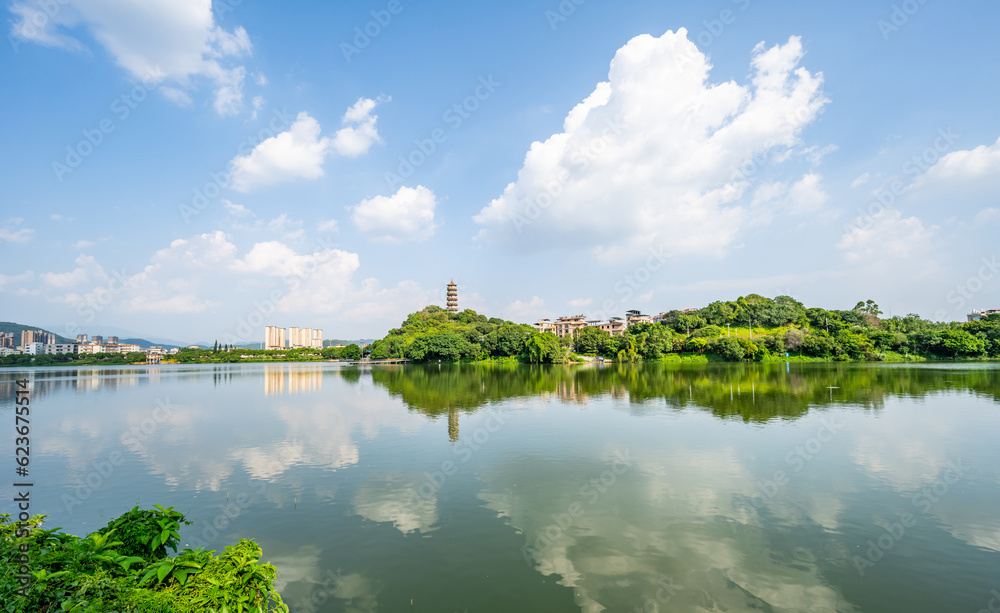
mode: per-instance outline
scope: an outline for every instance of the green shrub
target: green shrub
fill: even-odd
[[[157,506],[154,510],[134,509],[113,520],[102,530],[81,538],[61,532],[59,528],[48,530],[41,528],[45,516],[36,516],[25,522],[11,523],[9,514],[0,515],[0,600],[6,613],[109,613],[113,611],[138,611],[144,613],[198,613],[209,612],[256,613],[289,612],[275,588],[276,570],[274,566],[260,563],[261,549],[254,541],[242,540],[222,554],[187,549],[175,557],[166,557],[166,548],[176,551],[178,526],[190,523],[178,512]],[[21,575],[23,563],[29,574]]]

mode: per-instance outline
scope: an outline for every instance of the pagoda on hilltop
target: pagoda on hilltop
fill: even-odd
[[[457,285],[452,281],[447,286],[447,312],[458,313],[458,294]]]

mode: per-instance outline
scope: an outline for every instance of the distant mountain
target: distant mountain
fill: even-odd
[[[376,339],[345,340],[337,339],[324,339],[323,344],[323,348],[332,347],[339,344],[344,346],[352,344],[364,345],[373,343]],[[265,348],[263,342],[254,342],[250,343],[236,344],[235,347],[242,349],[246,349],[261,350]],[[213,348],[215,341],[211,342],[206,342],[192,343],[192,345],[198,345],[204,348]]]
[[[139,347],[145,349],[154,346],[160,346],[166,349],[173,349],[181,346],[182,345],[177,345],[155,342],[140,338],[119,338],[119,344],[135,344],[141,346]]]
[[[132,341],[143,341],[133,343],[146,347],[142,343],[166,347],[188,346],[190,343],[179,340],[166,338],[139,333],[131,330],[110,326],[86,325],[80,325],[80,332],[88,334],[88,337],[95,335],[102,335],[105,339],[109,336],[118,336],[121,343],[125,343],[126,338]],[[58,325],[54,328],[58,329]]]
[[[0,332],[9,333],[14,333],[16,346],[21,344],[21,332],[31,330],[42,330],[40,331],[51,333],[52,330],[36,326],[31,326],[10,322],[0,322]],[[56,342],[61,344],[75,342],[75,339],[69,339],[56,333]]]

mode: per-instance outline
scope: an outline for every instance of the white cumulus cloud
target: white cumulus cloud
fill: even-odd
[[[188,92],[197,86],[195,79],[208,79],[215,88],[214,108],[221,115],[232,115],[242,108],[246,69],[232,60],[251,53],[252,47],[247,33],[240,25],[228,31],[215,23],[211,2],[204,0],[150,0],[143,2],[123,2],[119,0],[15,0],[10,9],[16,18],[12,23],[11,36],[15,40],[85,52],[87,46],[69,33],[84,29],[135,79],[158,85],[167,97],[181,103],[190,102]]]
[[[157,251],[143,271],[131,277],[126,283],[128,291],[124,306],[128,311],[172,314],[205,312],[220,302],[202,298],[201,293],[218,285],[215,272],[230,262],[237,252],[237,248],[222,231],[217,231],[185,239],[174,240],[169,247]]]
[[[337,132],[331,144],[338,154],[347,157],[356,157],[366,153],[375,142],[381,142],[376,125],[378,117],[372,113],[376,105],[391,99],[381,96],[376,99],[361,98],[346,112],[342,119],[343,128]]]
[[[103,268],[98,264],[93,256],[82,254],[75,259],[77,266],[71,271],[63,273],[43,273],[39,275],[40,280],[49,287],[55,289],[67,289],[95,280],[101,280],[106,278]]]
[[[634,38],[616,52],[607,82],[599,83],[592,94],[568,113],[561,132],[531,146],[516,180],[473,219],[483,226],[479,238],[520,250],[546,247],[585,248],[604,259],[627,258],[667,244],[677,254],[721,255],[735,240],[748,215],[740,200],[749,187],[764,180],[760,175],[796,154],[806,159],[810,149],[796,151],[802,129],[814,120],[827,101],[821,91],[822,77],[798,66],[804,52],[799,37],[792,37],[784,44],[765,49],[763,42],[753,50],[751,83],[712,83],[709,79],[711,65],[682,29],[657,38],[646,34]],[[811,185],[803,185],[803,204],[814,206],[820,199]]]
[[[1000,209],[991,207],[987,207],[978,212],[974,220],[976,224],[980,225],[992,223],[1000,222]]]
[[[425,240],[431,237],[435,228],[434,217],[436,205],[436,196],[431,190],[419,185],[415,188],[401,187],[393,196],[379,196],[364,200],[353,209],[352,220],[362,232],[369,235],[375,240],[394,242],[401,242]]]
[[[8,219],[0,225],[0,243],[27,243],[34,233],[34,229],[23,228],[19,227],[25,222],[23,218],[18,217]]]
[[[1000,175],[1000,138],[991,146],[981,145],[970,150],[954,151],[942,157],[917,181],[918,184],[927,182],[959,179],[964,180],[976,179],[988,176]]]
[[[300,112],[289,130],[267,139],[259,144],[248,155],[235,157],[231,163],[232,184],[234,189],[245,193],[257,187],[275,184],[296,179],[315,179],[324,175],[323,163],[330,147],[330,139],[321,136],[321,128],[318,121],[305,112]]]
[[[866,224],[853,227],[843,234],[837,245],[849,262],[895,260],[903,259],[915,254],[925,254],[931,250],[935,227],[926,228],[918,217],[903,217],[899,210],[887,208],[869,218]]]
[[[300,112],[289,129],[260,143],[248,155],[235,157],[229,164],[233,188],[244,193],[260,187],[299,179],[314,180],[324,175],[323,166],[326,158],[331,152],[348,157],[356,157],[367,152],[373,143],[382,141],[376,128],[377,116],[372,114],[374,107],[388,98],[374,99],[361,98],[347,110],[343,118],[344,127],[332,137],[322,136],[321,123],[306,112]]]
[[[533,323],[540,317],[544,316],[543,310],[545,307],[543,299],[537,296],[533,296],[531,300],[526,302],[521,300],[516,300],[503,309],[503,317],[508,320],[518,323],[529,322]]]

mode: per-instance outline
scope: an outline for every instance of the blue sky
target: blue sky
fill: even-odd
[[[999,50],[992,29],[1000,17],[996,2],[757,2],[677,3],[600,1],[268,3],[253,1],[16,0],[6,3],[7,42],[0,58],[4,180],[0,182],[1,318],[74,333],[110,326],[149,336],[194,340],[261,341],[264,325],[323,327],[327,337],[379,337],[411,311],[443,301],[446,282],[459,282],[462,306],[524,322],[577,312],[600,319],[635,308],[654,313],[752,293],[793,295],[810,306],[847,308],[869,297],[891,312],[955,321],[974,308],[1000,308],[1000,202]]]

